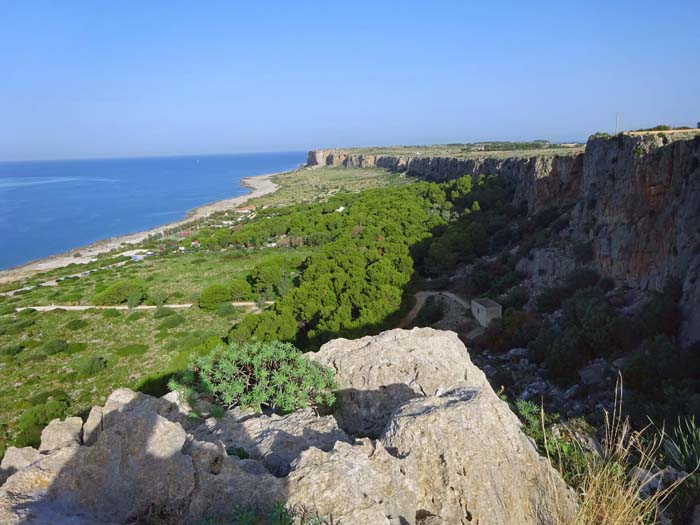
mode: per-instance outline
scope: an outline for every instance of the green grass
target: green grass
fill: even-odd
[[[350,148],[342,148],[341,151],[357,154],[374,155],[401,156],[447,157],[462,158],[472,158],[493,157],[497,158],[566,155],[583,151],[585,145],[564,146],[552,143],[493,142],[485,142],[469,144],[420,145],[410,146]]]
[[[326,200],[331,196],[343,192],[357,192],[367,189],[407,183],[413,180],[401,174],[393,173],[383,169],[371,168],[313,167],[315,168],[304,168],[272,177],[272,181],[280,187],[276,192],[254,199],[249,200],[248,204],[259,206],[281,206],[306,202],[312,202]]]
[[[166,319],[178,318],[179,324],[171,328],[160,337],[157,328],[165,319],[156,319],[154,310],[140,311],[137,319],[128,320],[133,313],[119,312],[119,317],[104,317],[101,311],[72,312],[60,311],[8,315],[0,317],[4,323],[16,324],[33,321],[17,333],[0,335],[0,447],[0,455],[7,444],[15,441],[18,420],[24,413],[53,391],[65,392],[70,404],[66,414],[82,414],[93,405],[102,404],[113,390],[122,387],[137,388],[147,376],[185,366],[190,352],[206,339],[224,334],[231,326],[231,320],[195,307],[181,310]],[[70,328],[78,318],[88,323],[77,331]],[[58,353],[49,353],[56,345],[55,341],[66,341]],[[8,435],[2,436],[1,428],[9,428]]]
[[[97,294],[105,290],[111,283],[121,280],[135,280],[144,282],[148,293],[161,293],[166,299],[166,303],[195,303],[202,289],[212,284],[223,284],[235,278],[246,278],[255,266],[282,255],[290,260],[290,265],[297,265],[312,251],[307,248],[240,250],[230,250],[219,252],[204,252],[170,253],[154,256],[139,262],[129,262],[122,266],[96,271],[86,276],[61,282],[56,286],[35,288],[19,295],[5,298],[4,304],[16,307],[58,304],[75,305],[89,305]]]

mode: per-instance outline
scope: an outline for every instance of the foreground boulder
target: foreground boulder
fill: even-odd
[[[340,340],[327,344],[316,359],[336,367],[343,394],[338,415],[319,416],[309,409],[286,415],[260,414],[233,409],[219,419],[193,417],[187,404],[171,394],[160,399],[123,389],[113,392],[103,407],[94,407],[84,425],[75,418],[50,423],[42,436],[41,451],[9,448],[1,469],[7,479],[0,487],[0,524],[39,523],[66,524],[101,523],[231,523],[239,508],[268,509],[275,503],[313,510],[337,523],[393,525],[502,524],[553,525],[566,519],[572,507],[567,487],[520,430],[518,420],[492,390],[481,371],[472,364],[466,350],[453,333],[424,329],[396,330],[357,341]],[[375,431],[380,440],[352,439],[336,424],[336,417],[358,433]]]
[[[302,453],[289,476],[288,504],[293,505],[310,506],[323,516],[332,516],[338,523],[384,525],[402,525],[414,523],[416,512],[415,481],[405,461],[396,459],[379,443],[361,439],[355,446],[339,441],[333,450],[328,453],[312,448]]]
[[[464,346],[455,333],[424,328],[416,328],[412,330],[390,330],[376,336],[369,336],[357,340],[337,339],[323,345],[318,353],[312,354],[311,358],[335,371],[339,392],[339,407],[335,413],[341,428],[354,435],[376,437],[382,432],[393,411],[406,401],[419,396],[433,395],[464,384],[471,364]]]
[[[416,474],[417,506],[419,516],[440,518],[444,524],[518,525],[556,523],[563,510],[566,515],[573,509],[566,485],[545,459],[541,458],[529,440],[520,430],[517,418],[490,388],[459,389],[437,396],[415,399],[405,404],[394,413],[380,440],[389,451],[412,462],[411,467]]]

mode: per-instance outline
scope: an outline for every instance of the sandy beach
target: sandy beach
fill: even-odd
[[[274,192],[278,187],[270,179],[278,173],[272,173],[263,175],[244,178],[240,181],[241,185],[253,190],[243,195],[210,203],[190,210],[182,220],[158,226],[148,230],[100,240],[86,246],[76,248],[67,252],[32,261],[23,265],[5,270],[0,270],[0,283],[12,282],[26,278],[38,273],[66,266],[73,263],[86,263],[98,255],[139,243],[146,239],[149,235],[158,234],[174,227],[183,225],[195,220],[204,218],[216,212],[224,211],[241,205],[250,199],[258,197]],[[81,255],[76,257],[76,252]]]

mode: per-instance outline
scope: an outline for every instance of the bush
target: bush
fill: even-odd
[[[68,330],[75,331],[79,330],[87,326],[88,324],[89,323],[85,320],[81,319],[74,319],[70,321],[65,325]]]
[[[117,318],[121,317],[119,310],[113,308],[109,308],[107,309],[103,309],[101,312],[102,317],[105,318]]]
[[[332,371],[304,358],[300,350],[288,343],[272,342],[268,343],[233,343],[227,346],[219,346],[207,355],[193,359],[189,372],[180,375],[171,384],[172,389],[186,392],[199,391],[211,395],[224,406],[250,407],[259,412],[265,406],[285,412],[310,406],[331,405],[335,399],[333,392],[335,385]]]
[[[252,290],[250,284],[246,281],[242,279],[232,279],[228,284],[230,295],[230,299],[234,301],[246,301],[251,299],[252,294]]]
[[[125,357],[137,355],[141,355],[145,354],[148,350],[148,345],[133,343],[135,344],[130,344],[118,349],[115,353],[121,357]]]
[[[139,297],[139,303],[145,296],[145,286],[142,282],[134,280],[124,280],[116,282],[108,287],[103,291],[94,296],[93,300],[93,304],[100,305],[113,305],[126,303],[130,297],[134,298]]]
[[[414,320],[411,324],[411,326],[416,327],[418,326],[423,327],[430,326],[443,318],[447,310],[447,308],[442,298],[437,298],[434,296],[429,296],[426,300],[423,306]]]
[[[84,351],[87,347],[87,343],[81,342],[70,342],[72,343],[68,343],[67,349],[65,351],[66,354],[73,354],[78,353]]]
[[[45,343],[42,347],[42,351],[47,355],[52,355],[64,352],[68,349],[68,343],[64,340],[57,339],[55,340],[51,340]]]
[[[225,303],[219,306],[216,310],[215,313],[219,316],[226,318],[234,317],[239,314],[241,310],[232,305],[233,304]]]
[[[17,435],[14,441],[14,445],[18,447],[38,447],[41,439],[41,431],[48,423],[54,419],[64,417],[69,407],[69,402],[65,399],[56,399],[27,409],[20,417],[16,425]]]
[[[167,317],[176,313],[174,309],[169,308],[165,307],[160,307],[155,310],[154,317],[153,315],[154,319],[161,319]]]
[[[13,357],[23,351],[25,347],[20,344],[13,344],[0,348],[0,356],[6,356]]]
[[[158,308],[162,307],[165,303],[166,299],[166,295],[162,292],[158,291],[150,291],[148,295],[148,299]]]
[[[158,326],[158,330],[166,330],[174,328],[182,324],[185,320],[185,318],[181,316],[176,314],[177,315],[172,315],[168,317]]]
[[[95,375],[107,368],[108,364],[106,359],[101,356],[91,356],[81,360],[77,366],[77,372],[80,377],[87,378]]]
[[[127,299],[127,304],[129,308],[135,308],[142,303],[144,299],[144,295],[143,291],[138,291],[130,294]]]
[[[540,330],[539,324],[530,314],[513,308],[509,308],[505,312],[502,318],[493,320],[489,325],[484,334],[477,339],[476,343],[478,347],[485,348],[497,352],[504,352],[513,348],[520,347],[524,347],[532,340],[536,338]]]
[[[231,291],[226,287],[219,284],[216,284],[209,286],[202,291],[198,303],[199,307],[206,310],[216,310],[216,308],[222,304],[229,302],[231,299]]]
[[[562,288],[556,287],[550,287],[548,288],[544,288],[540,294],[536,298],[535,302],[538,311],[542,313],[552,313],[560,308],[566,292]]]
[[[134,322],[145,317],[145,313],[141,311],[135,311],[126,317],[126,321],[129,322]]]
[[[587,268],[582,268],[575,270],[568,274],[565,279],[564,286],[570,293],[583,289],[596,286],[600,280],[599,274],[594,270]]]

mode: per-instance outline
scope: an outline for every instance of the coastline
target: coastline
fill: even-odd
[[[0,284],[16,281],[29,277],[35,274],[66,266],[73,263],[82,264],[89,262],[92,258],[119,248],[129,249],[127,245],[133,245],[142,242],[150,235],[162,233],[166,230],[186,224],[194,220],[206,218],[214,213],[227,210],[243,204],[250,199],[273,193],[278,187],[270,178],[284,172],[280,172],[247,177],[240,179],[240,185],[252,190],[246,194],[205,204],[188,211],[183,219],[158,226],[148,230],[123,235],[99,240],[85,246],[77,247],[69,251],[34,260],[19,266],[0,271]],[[77,252],[81,253],[80,257],[73,256]]]

